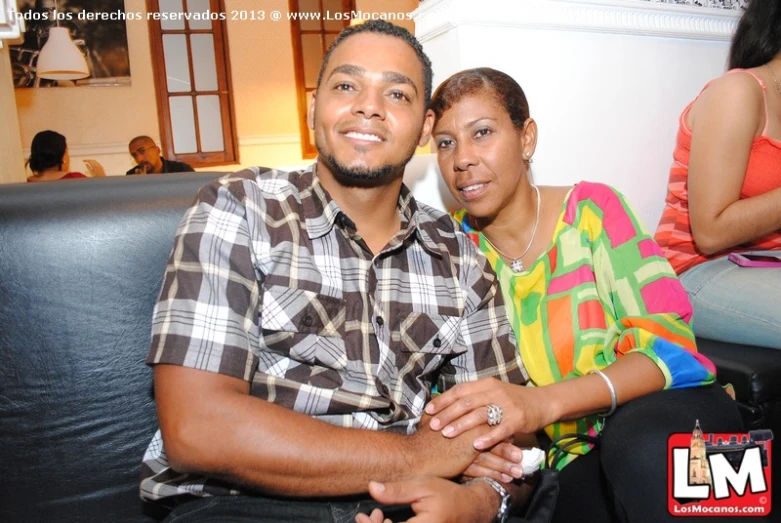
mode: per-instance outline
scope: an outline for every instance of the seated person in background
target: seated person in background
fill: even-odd
[[[184,499],[168,517],[177,521],[288,521],[348,521],[362,508],[378,506],[365,494],[370,479],[397,480],[424,474],[444,478],[455,478],[475,463],[495,464],[508,475],[519,477],[520,449],[502,442],[491,455],[474,450],[473,439],[488,432],[487,424],[450,440],[431,430],[417,430],[433,384],[445,389],[484,376],[521,383],[527,378],[515,348],[497,282],[485,259],[448,215],[418,203],[402,182],[403,170],[418,145],[427,143],[433,119],[425,115],[431,93],[431,66],[419,43],[405,30],[380,20],[345,29],[325,54],[309,116],[319,154],[317,162],[305,171],[289,173],[253,167],[204,186],[179,229],[154,317],[152,346],[147,362],[153,366],[160,429],[147,449],[142,470],[141,497],[147,500]],[[489,522],[496,516],[501,500],[488,480],[465,485],[449,482],[465,519]],[[529,484],[520,483],[516,500],[522,501]]]
[[[690,432],[697,419],[710,431],[741,431],[742,423],[736,404],[714,381],[714,364],[697,352],[691,328],[691,306],[671,267],[623,197],[613,187],[584,181],[568,187],[536,186],[530,182],[530,164],[537,143],[537,124],[530,116],[528,103],[520,86],[509,75],[489,68],[461,71],[448,79],[436,90],[431,107],[436,118],[433,133],[440,171],[453,197],[466,208],[455,213],[456,220],[486,256],[498,277],[522,360],[529,374],[529,386],[485,379],[456,386],[433,399],[425,410],[432,416],[429,428],[453,438],[486,422],[486,413],[495,405],[504,411],[503,421],[474,443],[477,449],[486,449],[513,435],[533,434],[541,429],[555,443],[548,456],[550,466],[560,469],[561,488],[553,519],[560,522],[673,521],[666,504],[667,470],[665,463],[668,436],[673,432]],[[369,490],[377,500],[388,504],[435,499],[439,481],[433,478],[428,486],[410,482],[387,485],[382,493],[373,484]],[[382,521],[378,512],[358,521]],[[575,433],[584,437],[563,437]]]
[[[732,41],[728,73],[707,84],[701,93],[681,114],[665,206],[655,237],[687,290],[694,309],[698,336],[727,342],[781,348],[781,307],[777,304],[781,291],[781,268],[742,268],[728,259],[730,253],[781,254],[781,1],[752,0],[740,20]]]
[[[139,136],[132,139],[129,144],[129,152],[138,165],[127,171],[125,175],[137,175],[188,172],[194,172],[194,169],[186,163],[172,160],[168,160],[161,156],[161,150],[149,136]]]
[[[82,173],[70,171],[70,157],[65,137],[55,131],[47,130],[36,134],[31,145],[31,153],[27,163],[34,174],[27,178],[27,182],[40,182],[90,177]],[[105,176],[103,169],[95,160],[85,160],[89,171],[92,176],[99,177]]]

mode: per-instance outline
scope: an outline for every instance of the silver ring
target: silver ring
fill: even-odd
[[[487,406],[487,424],[490,426],[494,426],[500,424],[503,418],[503,411],[501,407],[492,403]]]

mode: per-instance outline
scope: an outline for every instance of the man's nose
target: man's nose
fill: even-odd
[[[385,107],[385,102],[382,91],[378,88],[365,88],[358,94],[353,107],[353,113],[362,115],[368,119],[374,118],[385,119],[386,114]]]

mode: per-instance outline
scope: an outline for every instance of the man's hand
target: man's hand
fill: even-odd
[[[503,483],[509,483],[523,476],[522,457],[522,450],[518,447],[508,442],[504,442],[499,444],[488,451],[484,451],[479,454],[475,460],[462,475],[472,478],[481,477],[489,477],[494,479]]]
[[[419,474],[447,478],[453,478],[464,473],[473,477],[488,476],[506,483],[520,477],[521,449],[507,442],[501,443],[494,447],[483,452],[476,450],[473,443],[476,438],[485,437],[492,428],[483,423],[467,430],[452,438],[444,438],[440,432],[432,430],[429,426],[430,415],[424,414],[418,426],[418,430],[410,439],[416,455],[421,457],[423,462],[413,463]]]
[[[386,505],[409,504],[416,515],[408,522],[421,523],[454,523],[461,522],[490,523],[496,515],[500,501],[493,489],[484,483],[477,483],[467,486],[455,483],[451,481],[433,477],[420,477],[410,480],[385,484],[374,482],[369,483],[369,492],[375,500]],[[375,509],[370,515],[360,514],[356,517],[356,523],[390,523],[380,509]]]
[[[474,461],[478,456],[480,452],[473,447],[472,442],[476,438],[487,434],[487,426],[476,427],[455,438],[444,438],[441,433],[429,429],[429,421],[430,417],[424,414],[417,427],[417,432],[409,437],[411,456],[417,456],[418,462],[410,463],[416,470],[416,474],[446,478],[454,478],[463,473]]]

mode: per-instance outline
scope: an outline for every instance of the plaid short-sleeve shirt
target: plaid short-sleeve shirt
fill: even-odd
[[[249,382],[251,395],[340,426],[414,433],[434,383],[443,391],[457,383],[488,376],[523,384],[528,378],[518,355],[495,276],[485,258],[448,215],[417,203],[405,186],[397,202],[402,226],[382,252],[373,255],[351,221],[322,186],[313,168],[293,173],[254,168],[221,178],[204,187],[180,224],[153,320],[152,344],[147,364],[173,364],[229,375]],[[169,468],[159,430],[144,455],[141,496],[151,500],[182,494],[206,495],[239,493],[235,488],[212,479],[182,475]]]

